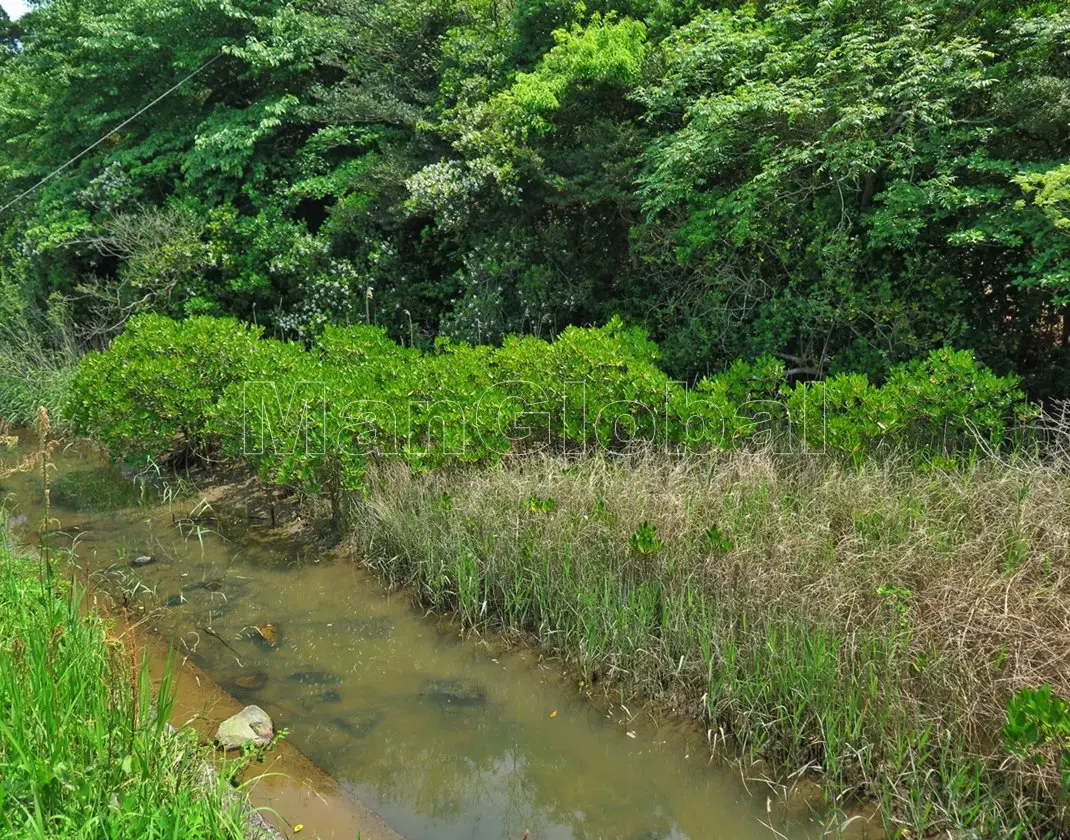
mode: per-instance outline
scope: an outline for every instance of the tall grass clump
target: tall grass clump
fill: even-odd
[[[61,298],[55,297],[47,311],[26,300],[18,290],[9,284],[0,283],[0,419],[13,426],[26,426],[32,422],[39,407],[44,406],[58,426],[66,424],[65,408],[77,370],[80,355],[67,309]]]
[[[206,774],[205,755],[192,733],[172,731],[166,724],[174,695],[166,677],[158,693],[153,693],[147,668],[137,663],[127,646],[111,636],[103,619],[85,611],[68,584],[51,585],[35,562],[16,554],[0,534],[0,830],[0,836],[24,838],[137,838],[243,838],[246,821],[241,801]]]
[[[359,506],[353,539],[366,561],[395,585],[411,585],[427,605],[457,612],[470,626],[518,629],[577,661],[589,676],[706,719],[712,732],[768,763],[776,779],[807,771],[823,778],[831,805],[876,799],[889,826],[923,833],[969,829],[985,836],[1058,836],[1065,828],[1065,788],[1057,755],[1025,758],[1003,742],[1008,702],[1020,690],[1042,685],[1070,698],[1070,673],[1064,662],[1070,642],[1070,482],[1059,470],[1035,465],[1015,468],[991,460],[925,472],[908,460],[886,459],[848,467],[824,457],[777,456],[761,450],[671,461],[662,456],[518,459],[490,469],[427,474],[396,464],[376,470]]]

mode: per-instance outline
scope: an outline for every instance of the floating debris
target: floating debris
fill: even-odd
[[[260,642],[260,647],[265,647],[271,650],[277,650],[279,642],[279,632],[277,623],[268,623],[254,626],[255,634],[254,639]]]

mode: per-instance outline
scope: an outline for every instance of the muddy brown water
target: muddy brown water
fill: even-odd
[[[405,840],[379,817],[340,787],[336,781],[284,738],[269,752],[262,763],[253,761],[239,779],[254,806],[286,835],[337,840],[359,837],[363,840]],[[108,611],[116,621],[116,630],[137,661],[147,660],[154,684],[158,686],[166,669],[170,669],[175,690],[171,719],[176,727],[191,726],[206,740],[210,739],[221,721],[240,711],[243,704],[220,687],[209,675],[188,659],[176,659],[169,644],[156,634],[144,631],[139,623],[128,620],[124,613]],[[109,609],[94,598],[97,609]],[[297,826],[305,833],[294,833]]]
[[[288,742],[337,781],[338,793],[364,805],[408,840],[521,840],[526,830],[532,840],[688,840],[818,836],[805,807],[771,810],[764,794],[744,787],[737,771],[714,765],[704,734],[689,725],[590,700],[569,670],[531,651],[460,637],[454,625],[419,613],[406,593],[390,594],[352,561],[260,526],[247,527],[218,508],[202,510],[198,523],[181,521],[197,504],[197,495],[169,504],[136,505],[122,476],[93,453],[69,449],[56,458],[61,483],[54,494],[55,542],[75,546],[79,577],[145,617],[145,623],[240,701],[262,705],[288,734]],[[32,476],[15,475],[1,484],[9,511],[28,536],[40,518],[39,488]],[[343,836],[311,825],[299,836]]]

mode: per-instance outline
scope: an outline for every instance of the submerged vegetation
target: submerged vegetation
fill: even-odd
[[[171,730],[167,725],[173,692],[168,679],[154,692],[146,666],[140,664],[129,639],[115,637],[103,619],[85,610],[73,584],[50,579],[38,564],[15,552],[4,534],[0,546],[0,707],[5,711],[0,727],[0,833],[7,838],[189,838],[245,840],[247,815],[241,799],[227,793],[229,785],[206,774],[206,753],[192,732]]]

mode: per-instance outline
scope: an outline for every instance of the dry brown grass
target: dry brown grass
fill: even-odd
[[[415,475],[396,465],[375,472],[371,493],[357,506],[355,536],[369,561],[397,583],[412,583],[427,603],[458,611],[468,621],[517,628],[574,657],[586,670],[615,678],[622,689],[708,718],[711,724],[786,773],[807,765],[824,773],[830,794],[879,798],[889,820],[919,831],[960,828],[1035,836],[1059,832],[1064,813],[1055,761],[1040,766],[1009,756],[1001,736],[1007,700],[1018,688],[1049,684],[1062,698],[1070,695],[1070,480],[1060,468],[1034,463],[1016,466],[991,460],[955,470],[924,471],[891,458],[852,469],[822,458],[780,457],[764,452],[738,452],[678,461],[650,454],[572,462],[561,458],[527,459],[480,471]],[[644,521],[653,524],[663,547],[644,554],[628,541]],[[720,551],[705,534],[714,525],[729,537],[732,548]],[[553,499],[553,510],[531,500]]]

